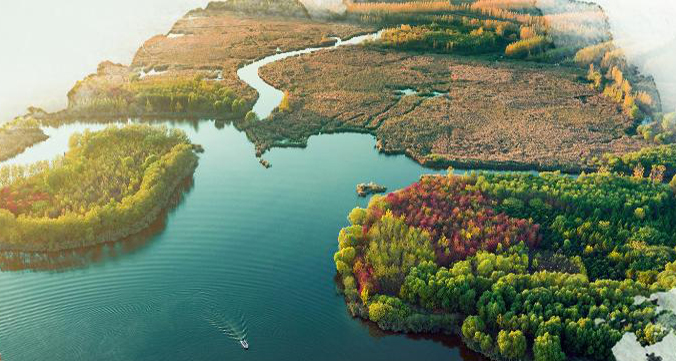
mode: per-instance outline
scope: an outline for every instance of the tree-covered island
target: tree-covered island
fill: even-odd
[[[198,162],[194,147],[183,132],[179,130],[141,125],[131,125],[122,127],[111,127],[99,132],[86,132],[72,136],[69,143],[70,149],[62,156],[50,162],[41,162],[27,166],[3,166],[0,171],[0,249],[28,251],[55,251],[120,240],[142,230],[155,221],[184,180],[192,175]]]

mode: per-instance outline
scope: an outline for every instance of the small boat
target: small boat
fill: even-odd
[[[246,350],[250,349],[249,348],[249,345],[247,341],[244,339],[242,339],[239,341],[242,347]]]

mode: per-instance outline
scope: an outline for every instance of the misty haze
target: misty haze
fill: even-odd
[[[0,58],[0,361],[142,360],[376,360],[676,361],[676,26],[676,4],[666,0],[260,0],[26,1],[2,0],[0,7],[3,54]]]

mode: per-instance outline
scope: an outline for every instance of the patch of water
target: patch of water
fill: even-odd
[[[150,76],[154,76],[161,75],[167,73],[167,70],[162,71],[158,71],[154,69],[149,70],[151,71],[146,72],[145,70],[141,70],[139,73],[139,78],[142,79]]]
[[[402,97],[405,96],[416,95],[425,98],[434,98],[447,95],[449,93],[447,92],[441,92],[434,90],[436,91],[428,92],[419,92],[418,90],[411,88],[405,88],[403,89],[399,89],[395,90],[395,95]]]
[[[273,87],[260,78],[259,69],[264,66],[287,58],[315,52],[321,50],[335,48],[342,46],[353,45],[357,45],[369,41],[373,41],[379,39],[383,31],[375,33],[358,36],[344,41],[338,38],[332,38],[337,41],[332,45],[323,47],[313,47],[295,51],[280,53],[269,56],[240,68],[237,72],[239,78],[248,85],[258,91],[259,97],[254,106],[253,109],[259,119],[264,119],[270,116],[274,110],[280,105],[284,95],[282,91]]]

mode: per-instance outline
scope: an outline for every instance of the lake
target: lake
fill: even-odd
[[[50,255],[0,255],[0,350],[5,360],[163,360],[405,360],[409,359],[480,360],[480,356],[464,348],[457,338],[412,337],[387,334],[349,316],[342,296],[336,292],[334,259],[339,230],[347,224],[346,215],[355,206],[365,206],[368,201],[355,196],[356,183],[375,181],[395,190],[416,181],[421,174],[432,172],[401,156],[387,156],[376,153],[372,136],[352,134],[312,136],[306,149],[274,149],[264,156],[274,167],[266,170],[257,161],[253,144],[231,126],[217,127],[214,122],[166,123],[184,129],[193,141],[206,147],[188,192],[173,210],[147,234],[113,245]],[[58,4],[59,14],[40,1],[4,2],[0,5],[0,34],[14,33],[31,15],[33,20],[25,32],[7,38],[8,56],[0,57],[0,120],[8,119],[29,104],[62,107],[68,88],[106,58],[127,63],[141,41],[156,33],[165,33],[180,15],[203,1],[144,1],[138,6],[128,0],[107,4],[79,1]],[[65,151],[69,134],[88,128],[101,129],[101,125],[76,124],[45,130],[52,138],[4,164],[25,163],[49,159]],[[252,348],[244,352],[237,342],[246,336]],[[111,39],[118,39],[119,48],[111,47]]]
[[[386,156],[375,152],[373,136],[354,134],[312,136],[306,149],[274,149],[264,156],[273,166],[266,170],[258,162],[253,145],[232,126],[216,127],[213,121],[168,124],[185,130],[193,141],[205,147],[191,188],[154,236],[90,250],[38,257],[5,255],[0,262],[0,352],[5,360],[203,360],[379,360],[407,359],[474,360],[480,357],[461,346],[458,339],[411,338],[403,335],[387,335],[349,316],[342,296],[336,292],[334,259],[339,230],[347,224],[346,215],[355,206],[366,206],[367,200],[356,197],[355,184],[372,180],[394,189],[404,187],[430,171],[402,156]],[[65,151],[69,134],[92,126],[77,124],[47,130],[52,137],[44,144],[30,149],[14,161],[21,163],[50,158]],[[244,335],[250,341],[250,351],[244,351],[236,340]]]

